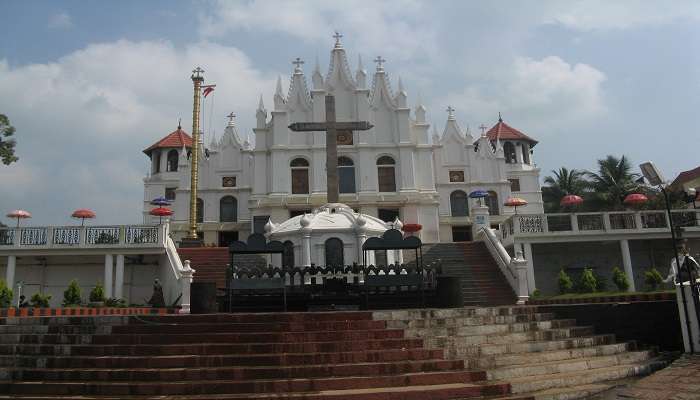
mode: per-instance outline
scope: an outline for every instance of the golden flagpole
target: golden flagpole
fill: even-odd
[[[193,72],[191,78],[194,84],[193,105],[192,147],[191,162],[191,174],[189,228],[188,239],[194,240],[198,240],[197,229],[197,202],[198,172],[198,164],[200,133],[200,105],[201,87],[204,80],[202,75],[204,71],[198,66]]]

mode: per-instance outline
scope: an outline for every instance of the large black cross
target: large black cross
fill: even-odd
[[[328,94],[325,98],[325,104],[326,122],[300,122],[289,125],[289,129],[296,132],[305,131],[326,131],[326,151],[327,199],[328,203],[337,203],[339,194],[338,185],[337,160],[338,160],[337,147],[337,133],[339,130],[344,131],[358,131],[369,130],[374,126],[367,121],[349,122],[336,122],[335,103],[334,96]]]

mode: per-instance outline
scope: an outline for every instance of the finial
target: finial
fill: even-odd
[[[315,57],[315,61],[314,72],[316,72],[320,73],[320,65],[318,55],[318,53]]]
[[[376,64],[377,62],[377,72],[383,72],[384,70],[382,64],[387,61],[380,56],[378,56],[373,60]]]
[[[226,116],[229,120],[228,122],[228,126],[235,126],[234,119],[236,116],[236,114],[232,112],[230,114]]]
[[[446,110],[448,113],[448,120],[455,120],[455,116],[454,113],[455,109],[450,105],[451,106],[448,106]]]
[[[488,127],[483,124],[482,124],[478,127],[481,131],[481,135],[484,136],[485,136],[486,129],[488,129]]]
[[[177,129],[180,130],[181,130],[181,118],[182,117],[178,118],[178,125]]]
[[[342,48],[342,44],[340,42],[340,38],[341,38],[344,36],[337,31],[334,32],[336,33],[332,36],[334,37],[336,41],[335,44],[335,48]]]
[[[404,88],[402,80],[400,76],[399,75],[398,82],[398,90],[400,93],[405,92],[405,88]]]
[[[198,66],[192,72],[192,74],[191,79],[196,80],[203,80],[202,74],[205,72],[203,69]]]
[[[276,90],[275,94],[280,96],[283,97],[282,86],[281,76],[278,76],[277,82],[276,85]]]
[[[501,112],[499,112],[498,115],[499,116],[498,120],[499,122],[503,122],[501,114]]]
[[[263,95],[261,93],[260,95],[258,107],[258,111],[261,111],[265,110],[263,99]]]
[[[291,63],[295,65],[294,73],[300,73],[302,72],[301,65],[305,64],[303,63],[305,62],[298,57]]]
[[[364,67],[361,54],[358,54],[358,68],[356,68],[360,71],[363,71],[364,69]]]

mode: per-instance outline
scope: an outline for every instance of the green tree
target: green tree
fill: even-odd
[[[590,183],[586,178],[586,172],[574,169],[570,170],[562,166],[559,170],[552,170],[552,175],[545,177],[544,182],[547,186],[542,187],[542,193],[545,206],[547,212],[556,212],[560,211],[559,203],[564,196],[571,194],[582,196],[587,193],[590,187]]]
[[[617,210],[624,208],[623,200],[627,194],[641,190],[641,183],[637,182],[641,175],[632,172],[632,167],[629,161],[624,155],[619,158],[609,154],[606,158],[598,160],[598,173],[590,172],[586,173],[590,177],[594,194],[593,198],[598,209]]]
[[[8,165],[19,160],[15,155],[15,147],[16,143],[14,139],[10,138],[15,134],[15,128],[11,125],[8,117],[4,114],[0,114],[0,158],[3,164]]]

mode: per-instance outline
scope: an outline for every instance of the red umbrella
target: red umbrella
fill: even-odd
[[[648,199],[646,195],[638,193],[633,193],[628,195],[627,195],[623,201],[624,204],[629,205],[635,205],[644,203],[648,201]]]
[[[159,223],[163,222],[162,221],[162,217],[165,216],[169,216],[173,215],[173,211],[165,207],[160,207],[152,209],[149,213],[149,214],[155,216],[159,216]]]
[[[14,210],[9,213],[6,216],[10,218],[16,218],[17,220],[17,227],[19,227],[20,221],[20,219],[32,218],[31,213],[27,212],[29,211],[21,210]]]
[[[517,207],[527,205],[528,203],[526,200],[518,197],[508,197],[504,204],[505,206],[514,207],[515,211],[515,214],[517,214]]]
[[[85,209],[79,209],[74,211],[71,215],[74,218],[78,218],[82,220],[81,226],[84,226],[84,223],[85,219],[91,219],[96,217],[96,215],[93,210]]]
[[[577,195],[567,195],[562,198],[560,202],[560,206],[574,206],[583,203],[583,198]]]
[[[411,233],[420,231],[422,229],[422,225],[420,224],[404,224],[402,229],[404,232]]]

